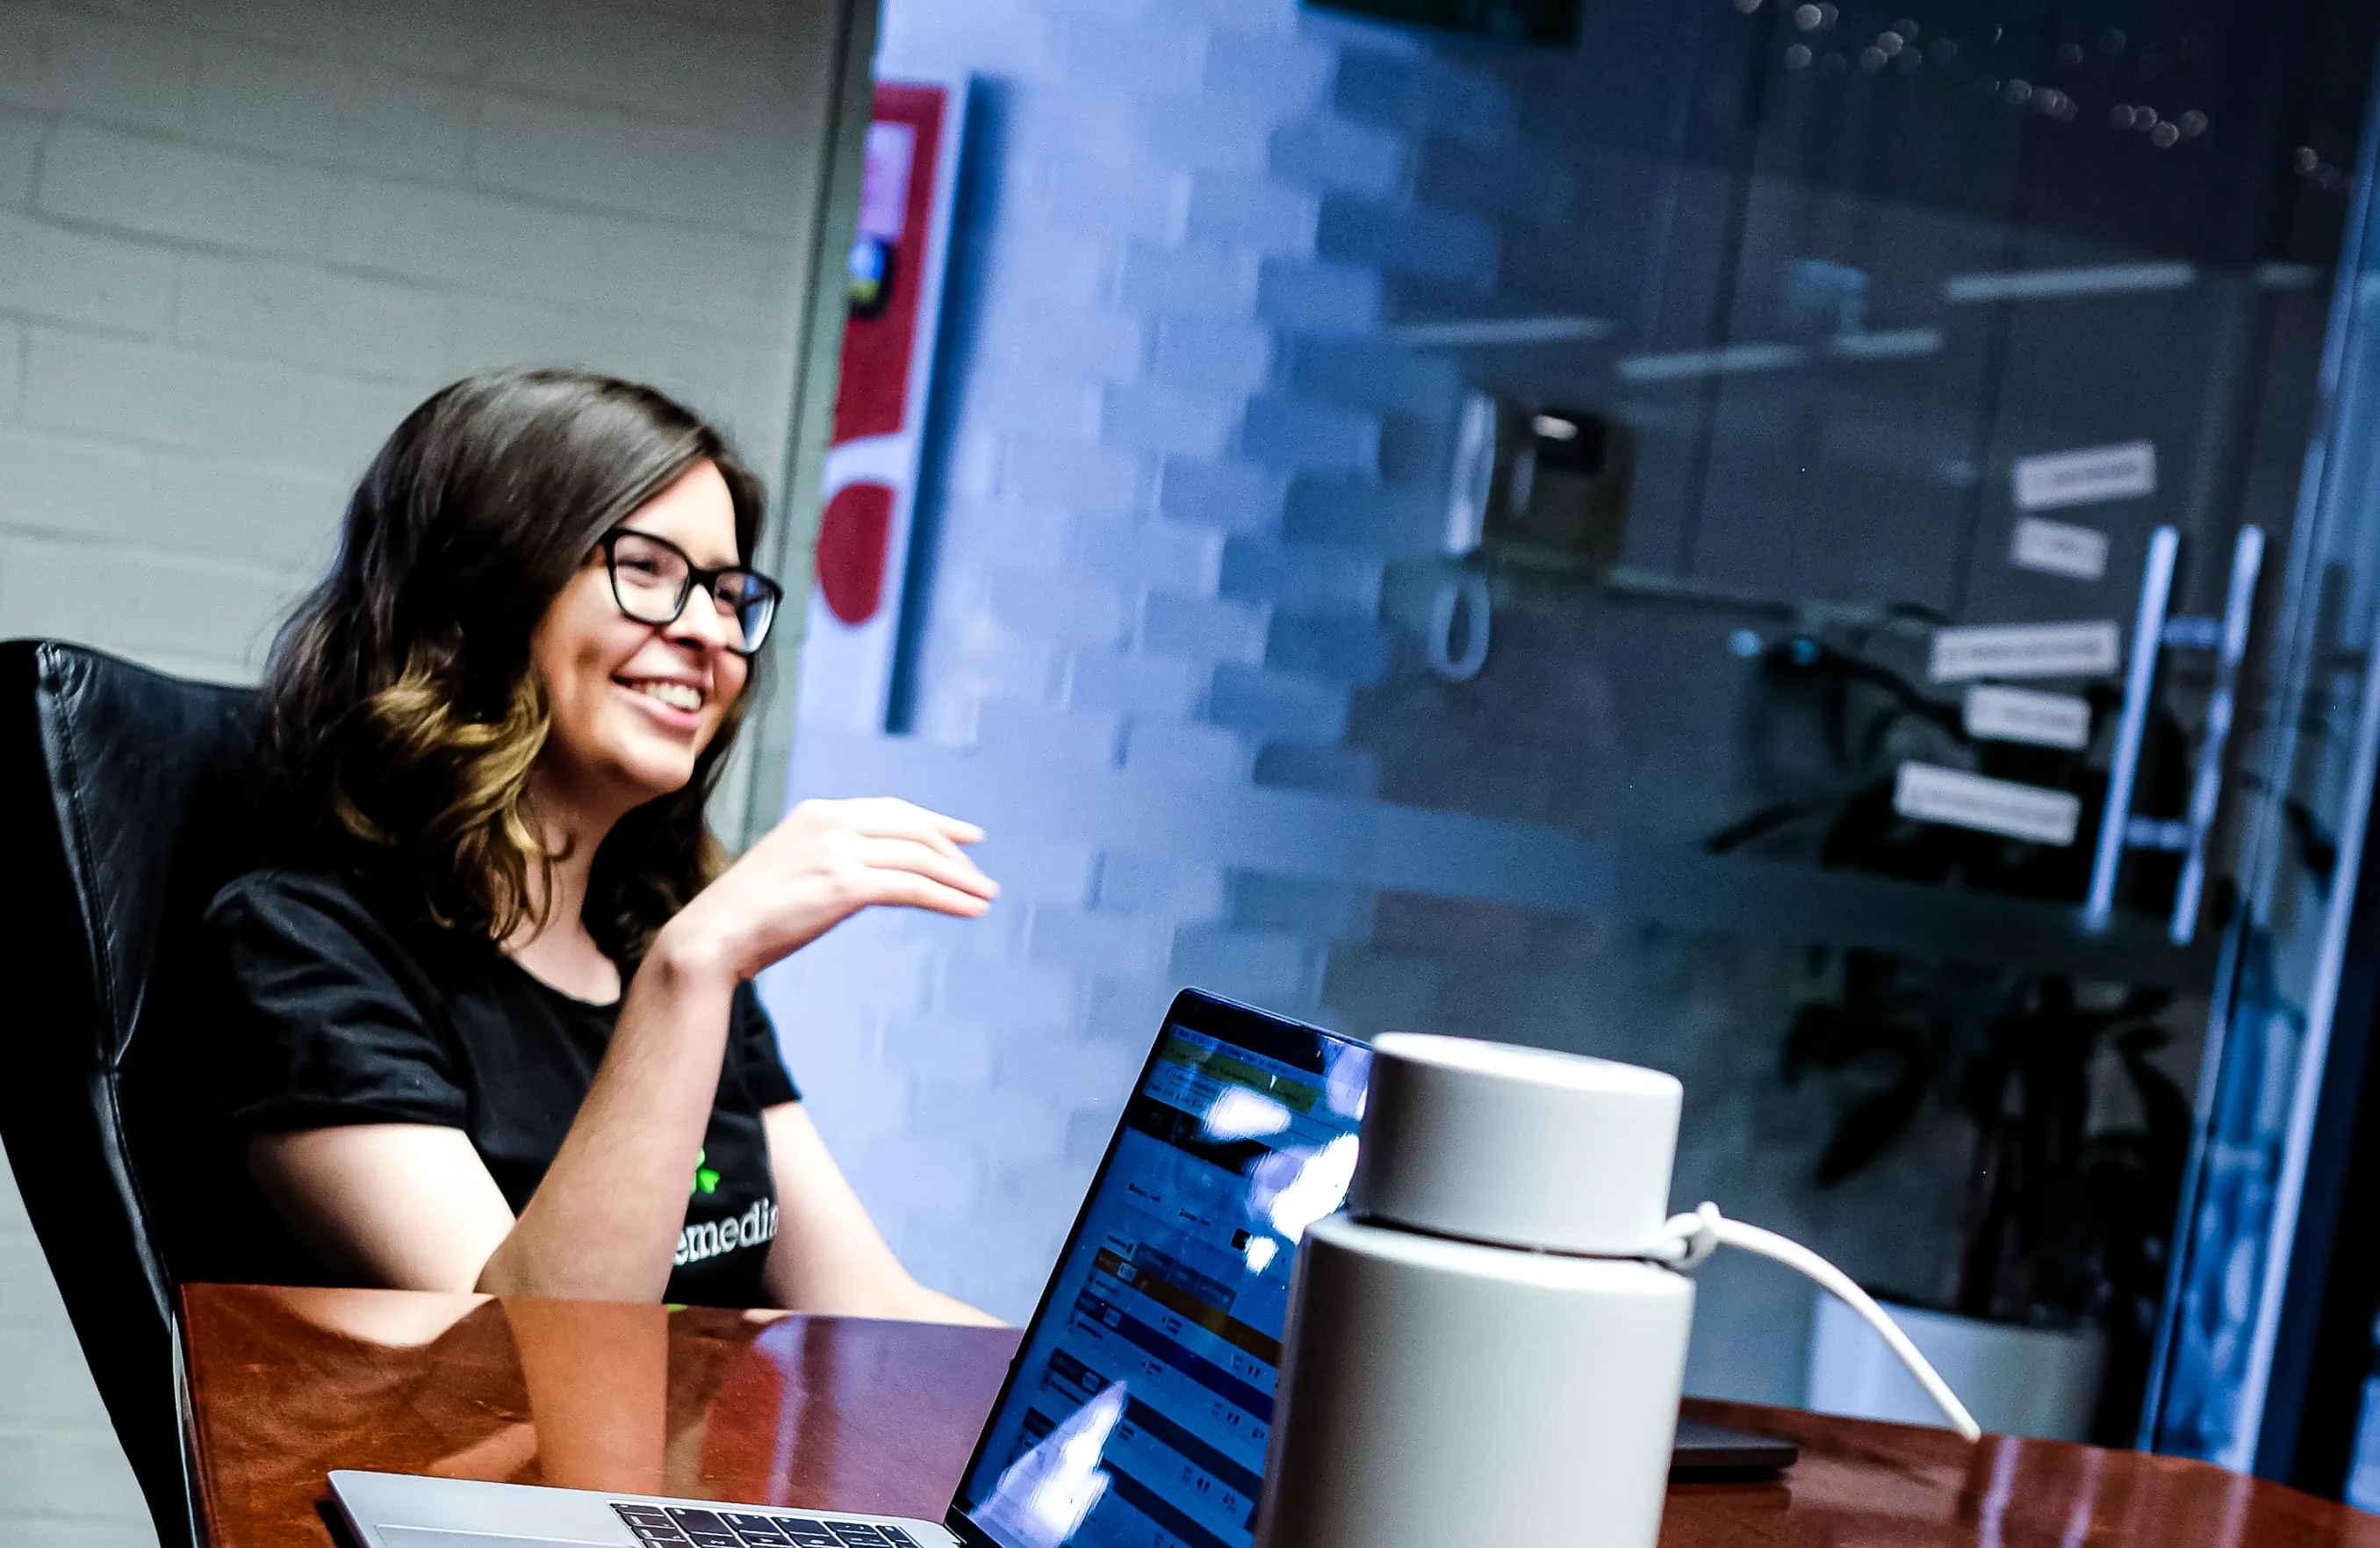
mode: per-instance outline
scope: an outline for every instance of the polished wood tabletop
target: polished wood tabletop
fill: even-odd
[[[217,1548],[322,1548],[334,1541],[322,1517],[329,1469],[363,1469],[941,1518],[1017,1341],[1010,1331],[629,1305],[380,1292],[189,1286],[183,1297],[202,1505]],[[2380,1518],[2190,1461],[1995,1436],[1972,1446],[1947,1432],[1689,1399],[1690,1416],[1798,1441],[1802,1460],[1775,1481],[1674,1485],[1664,1515],[1663,1548],[1871,1548],[1955,1544],[1986,1548],[2297,1548],[2316,1543],[2380,1547]]]

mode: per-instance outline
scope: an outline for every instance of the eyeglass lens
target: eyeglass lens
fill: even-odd
[[[615,599],[625,615],[639,622],[661,625],[675,621],[689,597],[693,569],[686,558],[667,544],[625,531],[612,542],[610,565]],[[717,576],[710,589],[720,617],[730,627],[729,648],[747,653],[759,648],[772,620],[776,598],[773,587],[749,571],[731,569]]]

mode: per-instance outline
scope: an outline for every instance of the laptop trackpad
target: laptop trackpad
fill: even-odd
[[[587,1540],[567,1540],[500,1533],[488,1533],[380,1524],[375,1530],[388,1548],[613,1548],[613,1544],[591,1543]]]

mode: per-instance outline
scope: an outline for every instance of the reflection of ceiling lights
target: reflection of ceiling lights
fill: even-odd
[[[1281,1102],[1244,1087],[1226,1086],[1206,1112],[1202,1120],[1205,1132],[1211,1139],[1234,1140],[1280,1133],[1289,1127],[1292,1121],[1290,1112]]]
[[[1782,370],[1806,364],[1811,353],[1801,346],[1776,344],[1739,344],[1716,349],[1642,355],[1621,360],[1616,368],[1622,379],[1633,382],[1658,382],[1718,374]]]
[[[1946,343],[1942,332],[1933,327],[1838,334],[1816,348],[1800,345],[1770,343],[1738,344],[1715,349],[1633,356],[1618,361],[1615,369],[1622,380],[1633,383],[1657,383],[1718,375],[1782,371],[1804,366],[1822,357],[1862,362],[1912,358],[1939,351]]]
[[[1276,1157],[1298,1156],[1294,1176],[1271,1201],[1268,1217],[1274,1229],[1292,1241],[1299,1241],[1307,1226],[1340,1209],[1353,1175],[1357,1152],[1357,1135],[1342,1135],[1318,1151],[1275,1152]]]
[[[1546,316],[1447,320],[1412,323],[1388,330],[1394,340],[1416,347],[1512,347],[1600,340],[1611,334],[1612,326],[1607,320],[1581,315],[1549,315]]]
[[[2170,149],[2184,140],[2197,138],[2206,132],[2210,123],[2206,115],[2196,109],[2187,110],[2173,118],[2163,118],[2154,107],[2119,103],[2109,113],[2110,127],[2119,131],[2131,131],[2144,134],[2158,149]]]
[[[1829,341],[1829,352],[1840,358],[1860,360],[1875,360],[1908,358],[1937,352],[1945,346],[1941,330],[1930,328],[1908,329],[1842,334]]]
[[[1945,282],[1944,298],[1952,304],[1970,304],[2186,288],[2198,279],[2196,267],[2185,262],[2165,262],[1956,275]]]
[[[2293,290],[2312,288],[2325,278],[2325,273],[2313,265],[2282,262],[2268,262],[2258,264],[2253,271],[2253,280],[2258,287],[2272,290]]]
[[[1868,40],[1831,33],[1842,15],[1835,5],[1802,4],[1788,13],[1794,33],[1781,52],[1781,63],[1787,71],[1842,76],[1855,64],[1860,71],[1874,76],[1889,68],[1913,76],[1925,65],[1949,66],[1961,55],[1955,39],[1924,30],[1914,19],[1898,19]],[[2058,85],[2022,76],[1999,77],[1985,69],[1969,78],[1988,97],[2061,124],[2076,123],[2083,111],[2082,102]],[[2212,126],[2206,113],[2192,107],[2167,117],[2152,107],[2124,101],[2108,109],[2107,123],[2119,132],[2137,132],[2159,150],[2168,150],[2205,134]],[[2092,53],[2082,42],[2060,43],[2038,74],[2056,74],[2082,68]],[[2161,54],[2143,54],[2130,71],[2145,81],[2163,75],[2168,63]],[[2111,56],[2124,54],[2131,44],[2127,32],[2109,29],[2098,37],[2097,52]],[[2186,40],[2179,49],[2184,61],[2199,57],[2203,46]],[[1759,9],[1762,0],[1736,0],[1736,8],[1748,15]],[[1986,45],[2000,43],[2006,28],[1995,26]]]
[[[2346,187],[2351,180],[2351,174],[2328,161],[2312,146],[2301,146],[2294,153],[2292,165],[2299,175],[2321,189],[2328,191]]]

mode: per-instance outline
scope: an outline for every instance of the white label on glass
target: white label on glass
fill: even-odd
[[[2079,750],[2088,744],[2092,714],[2088,703],[2079,697],[2025,689],[1977,685],[1968,689],[1964,701],[1964,727],[1971,737]]]
[[[2038,510],[2144,496],[2155,492],[2156,481],[2156,456],[2154,442],[2140,442],[2019,458],[2014,465],[2014,498],[2020,510]]]
[[[1894,797],[1895,811],[1912,819],[1953,825],[2058,847],[2069,846],[2075,838],[2081,813],[2081,800],[2073,794],[1919,762],[1907,762],[1899,768]]]
[[[2106,533],[2091,528],[2034,517],[2025,517],[2017,521],[2011,547],[2011,563],[2021,568],[2084,580],[2098,580],[2106,573],[2110,542]]]
[[[2120,640],[2117,623],[2107,620],[2070,623],[1944,628],[1936,632],[1931,645],[1930,676],[1937,682],[1991,677],[2098,676],[2115,673],[2120,663]]]

